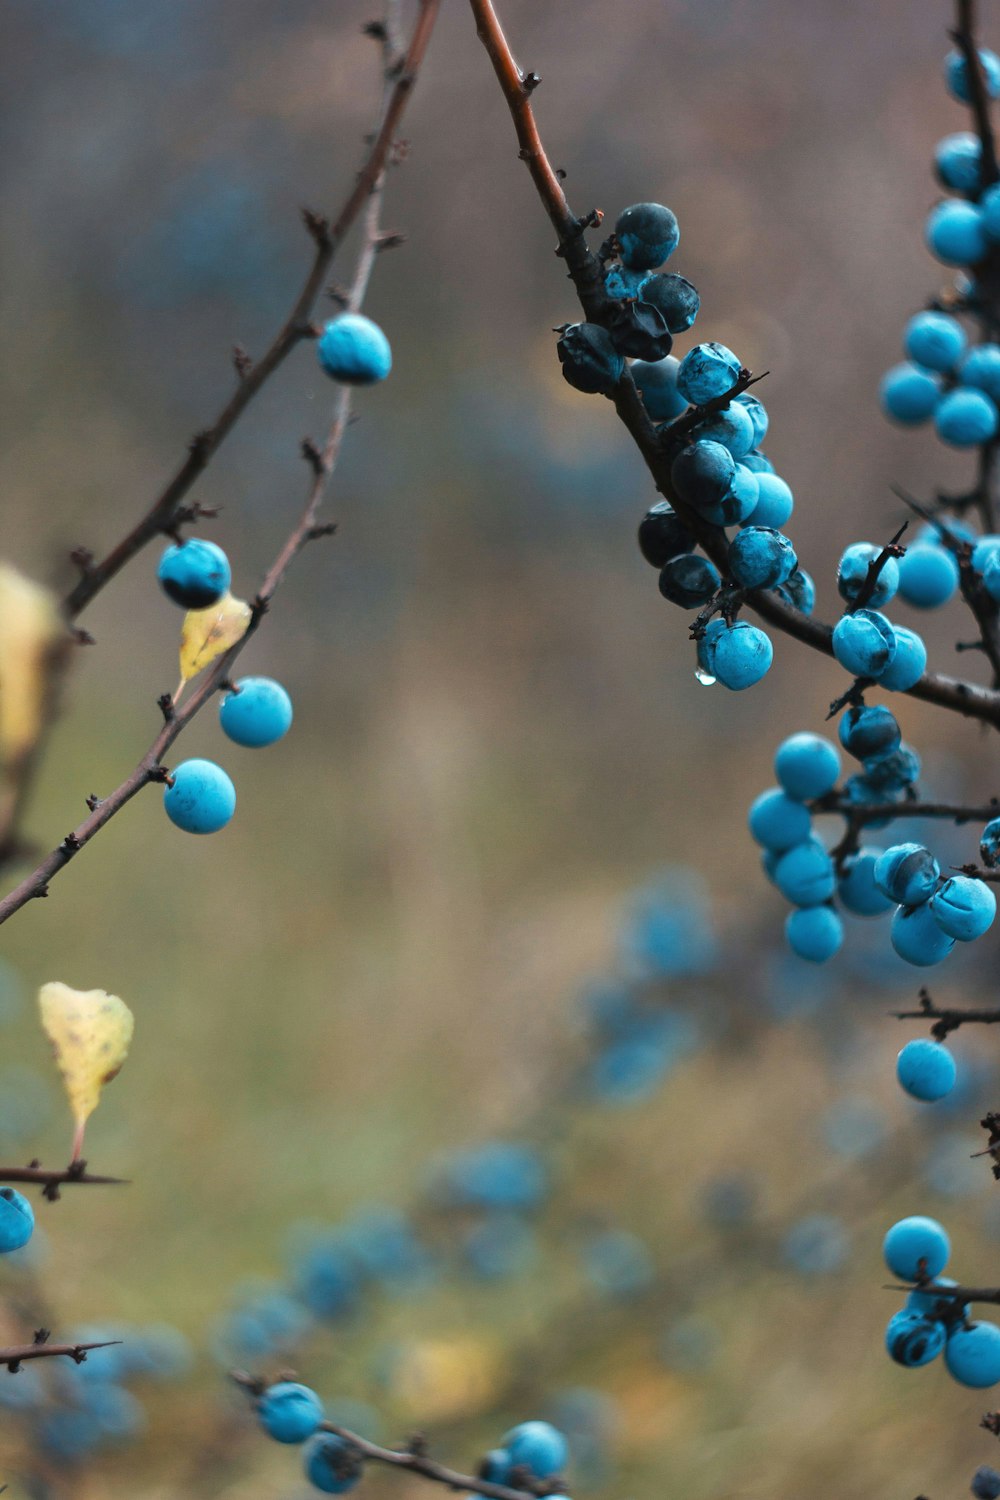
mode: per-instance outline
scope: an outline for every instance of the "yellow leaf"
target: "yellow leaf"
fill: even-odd
[[[126,1058],[134,1027],[133,1014],[121,999],[102,990],[78,991],[60,982],[49,982],[40,988],[38,997],[43,1028],[51,1041],[75,1122],[74,1159],[78,1158],[85,1123],[99,1102],[103,1086],[117,1076]]]
[[[186,682],[195,676],[213,660],[239,641],[246,632],[251,618],[250,605],[228,593],[215,604],[206,609],[189,611],[185,616],[181,632],[180,665],[182,680]]]
[[[24,576],[9,564],[0,563],[0,765],[11,765],[34,744],[40,730],[48,683],[47,668],[53,648],[61,639],[68,639],[60,617],[56,595]]]

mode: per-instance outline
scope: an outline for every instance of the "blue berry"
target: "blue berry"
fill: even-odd
[[[941,1043],[930,1039],[916,1039],[907,1043],[897,1055],[897,1078],[902,1088],[914,1098],[924,1102],[934,1102],[946,1096],[954,1086],[957,1074],[957,1067],[952,1053]]]
[[[285,689],[271,678],[249,677],[236,681],[235,690],[225,693],[220,704],[220,723],[225,734],[236,743],[246,747],[257,748],[273,744],[284,736],[291,726],[293,715],[292,703]]]
[[[888,754],[900,745],[901,735],[898,723],[889,709],[878,706],[852,706],[840,721],[838,732],[841,744],[852,756],[863,761],[877,755]]]
[[[638,531],[639,548],[645,560],[659,570],[671,559],[679,554],[693,551],[695,544],[694,539],[666,501],[653,505],[640,524]]]
[[[341,383],[364,386],[386,380],[392,366],[391,346],[383,331],[370,319],[359,313],[345,313],[327,322],[317,343],[317,356],[321,367],[327,375]]]
[[[919,967],[928,967],[941,962],[949,955],[955,945],[955,940],[947,936],[936,922],[928,904],[913,907],[901,906],[896,909],[890,927],[890,939],[895,952],[907,962]]]
[[[971,564],[978,573],[984,574],[990,562],[1000,551],[1000,537],[994,534],[988,534],[974,539],[971,556]]]
[[[678,358],[668,354],[664,359],[653,361],[635,361],[630,367],[630,373],[642,397],[645,408],[651,420],[658,423],[671,421],[687,409],[687,402],[677,389]]]
[[[506,1448],[497,1448],[487,1453],[480,1467],[481,1476],[490,1482],[500,1484],[506,1484],[509,1478],[511,1466],[510,1454]]]
[[[955,594],[959,583],[959,567],[954,555],[940,546],[928,542],[913,544],[899,561],[899,596],[912,606],[923,609],[937,608],[948,602]]]
[[[936,1221],[924,1216],[911,1216],[898,1221],[887,1231],[883,1243],[883,1255],[889,1270],[902,1280],[913,1282],[936,1278],[944,1269],[950,1254],[950,1240],[943,1227]]]
[[[668,560],[661,570],[659,580],[660,592],[667,600],[685,608],[696,608],[707,602],[719,588],[721,583],[720,574],[711,562],[695,553],[683,553]]]
[[[843,925],[838,915],[830,906],[819,905],[791,912],[786,920],[785,927],[786,938],[793,952],[805,960],[816,963],[826,962],[838,952],[843,942]]]
[[[164,793],[164,808],[171,821],[184,831],[197,834],[208,834],[218,831],[228,823],[234,814],[236,803],[235,789],[228,775],[215,763],[202,759],[191,759],[180,764],[172,771],[173,784],[166,787]]]
[[[891,1318],[886,1329],[885,1340],[887,1351],[894,1362],[909,1368],[916,1368],[928,1364],[942,1352],[946,1341],[946,1330],[942,1323],[911,1309],[902,1309]]]
[[[752,524],[741,530],[731,543],[728,556],[728,565],[733,580],[742,587],[748,589],[771,588],[784,582],[797,566],[797,558],[790,540],[776,529]]]
[[[732,627],[720,633],[715,642],[713,657],[714,674],[719,682],[733,691],[741,691],[759,682],[770,668],[773,658],[773,647],[766,633],[745,621],[737,621]]]
[[[892,625],[884,616],[873,610],[864,608],[842,617],[834,629],[832,638],[833,654],[840,665],[853,675],[877,680],[891,663],[896,651],[896,640]]]
[[[915,906],[927,901],[936,889],[940,878],[940,868],[933,854],[924,846],[913,843],[904,843],[887,848],[875,865],[874,877],[880,890],[894,902],[907,906]]]
[[[694,346],[681,361],[677,387],[692,405],[700,405],[714,398],[722,396],[731,390],[738,381],[742,366],[737,356],[725,346],[715,341]]]
[[[766,848],[777,851],[784,851],[804,842],[809,838],[812,828],[812,820],[808,809],[777,787],[761,793],[751,805],[748,817],[749,829],[754,840]]]
[[[928,421],[934,413],[941,393],[940,379],[911,363],[900,363],[885,373],[880,384],[880,398],[883,410],[887,416],[904,426],[916,426]]]
[[[983,218],[983,226],[989,238],[994,241],[1000,239],[1000,184],[995,183],[985,190],[980,200],[980,207]]]
[[[979,137],[969,132],[956,132],[940,140],[935,149],[935,167],[937,175],[943,186],[964,193],[977,193],[980,185],[981,175],[981,144]]]
[[[718,442],[728,449],[735,459],[740,459],[754,447],[754,432],[752,419],[744,408],[734,401],[727,408],[712,413],[699,423],[693,434],[696,440],[709,440]]]
[[[959,49],[952,49],[945,58],[944,73],[946,84],[953,97],[965,104],[972,103],[972,89],[966,57]],[[978,48],[978,56],[982,69],[986,93],[989,98],[1000,98],[1000,58],[988,48]]]
[[[960,386],[979,390],[988,396],[996,403],[1000,398],[1000,345],[993,343],[984,343],[975,346],[968,351],[958,370],[958,379]],[[954,526],[949,520],[949,529],[954,530]]]
[[[982,576],[984,588],[994,601],[1000,602],[1000,551],[990,556],[984,568]]]
[[[335,1434],[320,1433],[315,1435],[304,1450],[303,1463],[305,1475],[314,1487],[324,1493],[342,1494],[354,1488],[361,1476],[360,1462],[356,1451],[342,1438]]]
[[[830,900],[834,893],[837,883],[833,860],[818,839],[812,839],[785,851],[775,865],[773,879],[779,891],[793,905],[804,908],[818,906]]]
[[[840,774],[841,762],[837,749],[829,739],[807,732],[801,732],[788,737],[778,748],[775,758],[775,771],[779,782],[786,793],[795,800],[803,802],[823,795],[833,789]]]
[[[735,403],[745,408],[750,416],[753,423],[755,436],[754,448],[758,450],[766,435],[769,424],[768,414],[764,405],[757,397],[748,391],[743,391],[735,399]]]
[[[622,212],[615,223],[615,231],[624,265],[633,270],[654,270],[671,256],[679,244],[680,234],[676,216],[668,207],[654,203],[644,202],[631,206]]]
[[[979,845],[980,853],[984,864],[991,868],[995,867],[1000,860],[1000,817],[993,819],[984,826]]]
[[[854,603],[868,578],[869,567],[880,555],[883,549],[870,543],[860,542],[850,545],[842,554],[838,568],[837,579],[838,592],[847,603]],[[881,568],[868,607],[877,609],[889,601],[897,592],[899,581],[899,567],[895,558],[890,557]]]
[[[693,325],[700,307],[699,293],[690,281],[674,272],[650,276],[644,281],[641,292],[641,300],[651,304],[661,315],[670,333],[677,334],[685,331]]]
[[[758,487],[758,498],[756,506],[748,519],[751,525],[780,528],[785,525],[790,518],[794,508],[794,500],[792,492],[785,480],[773,473],[756,471]],[[748,454],[742,461],[745,466],[750,467],[747,462]]]
[[[679,496],[701,511],[722,500],[730,487],[736,471],[736,463],[731,454],[721,443],[702,441],[685,446],[673,461],[671,468],[671,480]]]
[[[997,902],[991,886],[979,880],[960,875],[947,878],[930,899],[931,910],[940,928],[950,937],[960,941],[972,941],[980,937],[989,929],[996,917]]]
[[[941,397],[935,412],[935,428],[942,441],[954,447],[967,447],[981,445],[994,437],[1000,424],[1000,415],[993,400],[981,390],[960,386]]]
[[[893,626],[896,649],[892,660],[879,677],[880,686],[893,691],[906,691],[913,687],[923,674],[927,664],[927,650],[921,637],[915,632],[901,626]]]
[[[536,1479],[546,1479],[560,1473],[565,1466],[568,1455],[566,1442],[562,1434],[547,1422],[529,1421],[513,1428],[500,1440],[510,1455],[512,1467],[524,1465]]]
[[[1000,1382],[1000,1329],[993,1323],[979,1321],[954,1330],[948,1338],[945,1350],[945,1365],[952,1377],[959,1383],[969,1388],[982,1389]]]
[[[805,615],[811,615],[815,606],[815,587],[811,576],[799,566],[777,590],[779,595],[785,602]]]
[[[845,860],[838,885],[838,893],[843,906],[855,915],[864,916],[880,915],[889,910],[895,903],[880,890],[875,880],[874,871],[876,863],[883,850],[871,847],[863,846]]]
[[[704,635],[696,641],[696,652],[699,668],[714,679],[714,653],[715,645],[719,637],[728,627],[724,619],[718,617],[709,621],[705,628]]]
[[[199,610],[212,606],[228,591],[231,581],[231,570],[226,554],[214,543],[198,538],[192,538],[166,549],[161,558],[157,573],[158,580],[163,590],[172,601],[186,610]]]
[[[646,300],[615,302],[609,315],[607,330],[613,344],[620,354],[654,362],[670,355],[673,342],[662,313]]]
[[[0,1255],[22,1249],[30,1240],[34,1227],[34,1214],[30,1203],[20,1192],[10,1187],[0,1187]]]
[[[721,527],[740,525],[749,519],[757,505],[759,497],[758,476],[737,461],[735,472],[726,492],[718,503],[705,508],[704,515],[712,523]]]
[[[301,1443],[314,1434],[324,1417],[322,1404],[316,1394],[308,1386],[284,1380],[267,1388],[259,1400],[257,1411],[259,1421],[269,1435],[277,1441],[288,1444]]]
[[[557,343],[557,353],[564,377],[571,386],[585,393],[606,394],[613,390],[623,375],[625,367],[624,357],[616,348],[609,333],[597,324],[579,323],[565,327]]]
[[[944,313],[928,311],[915,315],[907,325],[904,337],[904,350],[908,357],[923,368],[942,373],[952,370],[964,351],[967,340],[964,330],[956,318]]]
[[[604,281],[605,290],[609,296],[617,300],[638,298],[645,283],[650,279],[651,272],[643,270],[632,270],[616,261],[606,271]]]
[[[919,756],[910,746],[902,745],[890,753],[864,760],[864,779],[874,792],[891,796],[913,786],[920,777],[921,765]]]
[[[938,260],[947,265],[963,267],[974,265],[985,257],[989,244],[983,225],[982,215],[978,207],[963,200],[949,199],[935,206],[928,218],[925,229],[925,239],[928,247]]]
[[[762,451],[754,449],[743,458],[742,462],[755,473],[774,473],[774,466]]]
[[[975,1500],[997,1500],[1000,1495],[1000,1472],[989,1466],[980,1466],[976,1471],[973,1477],[970,1488]]]

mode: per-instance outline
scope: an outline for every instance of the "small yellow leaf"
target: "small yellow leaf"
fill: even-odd
[[[60,982],[49,982],[40,988],[38,997],[43,1028],[51,1041],[75,1122],[74,1160],[78,1155],[85,1123],[99,1102],[103,1085],[116,1077],[126,1058],[134,1027],[133,1014],[121,999],[102,990],[78,991]]]
[[[61,639],[68,639],[60,617],[56,595],[24,576],[9,564],[0,563],[0,765],[12,765],[33,746],[40,730],[48,684],[46,668],[50,653]]]
[[[215,604],[206,609],[189,611],[184,618],[181,634],[180,665],[182,681],[189,681],[217,657],[239,641],[247,631],[251,617],[250,605],[228,593]]]

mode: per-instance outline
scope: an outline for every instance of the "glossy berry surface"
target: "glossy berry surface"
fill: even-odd
[[[374,384],[386,379],[392,368],[392,355],[389,341],[380,327],[364,315],[356,313],[345,313],[327,322],[317,343],[317,358],[324,372],[339,383],[363,386]]]
[[[887,848],[877,861],[874,873],[876,882],[887,897],[901,905],[914,906],[928,900],[936,888],[940,877],[938,861],[926,847],[915,843],[904,843]]]
[[[928,967],[938,964],[948,957],[955,945],[955,940],[944,933],[936,921],[928,905],[925,903],[915,907],[898,906],[890,924],[890,938],[893,948],[900,957],[917,967]]]
[[[748,412],[734,401],[727,408],[712,413],[697,426],[693,435],[697,440],[709,440],[717,442],[728,449],[735,459],[741,459],[753,448],[754,442],[753,424]]]
[[[939,1276],[944,1269],[950,1255],[950,1240],[944,1228],[936,1221],[924,1216],[911,1216],[898,1221],[887,1231],[883,1243],[883,1255],[889,1270],[902,1280],[913,1282]]]
[[[890,710],[880,705],[851,706],[840,720],[838,733],[842,747],[857,759],[864,760],[876,755],[888,754],[901,744],[901,733],[898,723]]]
[[[227,774],[215,763],[202,759],[192,759],[182,763],[172,770],[173,784],[164,789],[164,807],[170,820],[183,831],[196,834],[208,834],[218,831],[228,823],[235,812],[236,800],[235,788]]]
[[[714,674],[719,682],[733,691],[742,691],[760,681],[770,668],[773,658],[773,648],[769,638],[762,630],[744,621],[737,621],[732,627],[720,633],[715,642],[713,657]]]
[[[321,1433],[314,1435],[303,1453],[303,1467],[307,1478],[314,1487],[324,1493],[341,1494],[354,1488],[362,1475],[353,1449],[337,1434]]]
[[[921,678],[927,666],[927,649],[920,635],[906,627],[895,625],[893,629],[896,649],[892,659],[879,677],[880,685],[892,691],[907,691]]]
[[[842,617],[834,628],[832,639],[833,652],[838,663],[854,676],[878,679],[893,659],[896,649],[896,641],[892,625],[884,616],[873,610],[864,608]]]
[[[259,1400],[257,1411],[258,1418],[265,1431],[278,1442],[290,1444],[302,1443],[316,1431],[324,1416],[323,1407],[317,1395],[308,1386],[284,1380],[267,1388]]]
[[[730,573],[735,582],[746,589],[771,588],[784,582],[797,567],[797,558],[790,540],[777,529],[755,525],[748,525],[738,533],[731,543],[728,558]]]
[[[789,521],[794,509],[794,499],[792,491],[784,479],[774,473],[757,471],[758,495],[757,503],[749,518],[749,524],[780,529]],[[741,461],[746,465],[749,454]]]
[[[981,143],[978,137],[970,132],[957,132],[941,139],[935,150],[935,169],[940,182],[945,186],[960,192],[977,192],[980,181]]]
[[[157,577],[161,587],[171,600],[185,610],[198,610],[212,606],[228,591],[231,581],[231,569],[225,552],[214,543],[198,538],[191,538],[167,548],[160,560]]]
[[[944,264],[961,267],[974,265],[984,258],[990,245],[983,224],[982,214],[977,206],[959,199],[949,199],[935,206],[928,218],[925,230],[926,243],[931,252]]]
[[[667,206],[645,201],[631,206],[619,215],[615,225],[615,231],[624,265],[633,270],[654,270],[665,262],[677,248],[680,238],[679,226],[675,215]]]
[[[925,1102],[934,1102],[946,1096],[954,1088],[957,1072],[954,1056],[943,1044],[930,1039],[922,1038],[907,1043],[901,1050],[897,1059],[897,1078],[902,1088],[915,1099]]]
[[[556,346],[564,378],[576,389],[589,394],[608,394],[621,379],[625,366],[624,357],[615,346],[609,333],[598,324],[581,323],[568,326],[562,333]]]
[[[687,402],[677,389],[677,375],[680,360],[669,354],[664,359],[653,361],[636,361],[629,367],[632,377],[641,395],[647,412],[653,422],[669,422],[686,410]]]
[[[958,380],[960,386],[979,390],[987,395],[996,403],[1000,398],[1000,345],[993,343],[984,343],[975,346],[967,353],[958,370]]]
[[[945,1350],[945,1363],[949,1372],[958,1383],[973,1389],[983,1389],[1000,1382],[1000,1328],[989,1322],[973,1322],[969,1326],[956,1329],[948,1338]]]
[[[948,936],[963,942],[973,941],[985,934],[994,922],[997,909],[997,900],[990,885],[976,879],[960,875],[947,878],[930,899],[931,910],[937,923]]]
[[[264,747],[280,740],[292,725],[293,709],[290,697],[284,688],[274,680],[261,677],[247,677],[236,682],[234,691],[225,693],[220,703],[220,724],[225,734],[237,744],[252,748]]]
[[[894,1362],[909,1368],[917,1368],[929,1363],[941,1353],[945,1346],[946,1332],[943,1324],[917,1311],[907,1308],[896,1313],[890,1320],[886,1329],[885,1340],[887,1351]]]
[[[746,409],[751,418],[754,427],[755,439],[755,448],[759,449],[765,438],[769,427],[769,420],[766,408],[759,398],[749,391],[744,391],[735,398],[735,402]]]
[[[827,902],[834,894],[837,882],[833,860],[818,839],[811,839],[784,852],[775,865],[773,879],[779,891],[791,904],[802,907],[814,907]]]
[[[963,53],[956,48],[947,53],[944,66],[944,75],[948,89],[958,101],[968,104],[972,99],[972,89],[967,60]],[[991,49],[979,48],[978,55],[987,96],[994,99],[1000,96],[1000,59]]]
[[[985,825],[981,835],[979,847],[984,864],[990,867],[995,867],[1000,860],[1000,817],[991,820]]]
[[[23,1248],[30,1240],[34,1227],[34,1214],[30,1203],[22,1194],[12,1187],[1,1187],[0,1192],[0,1255]]]
[[[733,477],[725,493],[716,504],[705,507],[703,513],[708,520],[721,527],[740,525],[749,520],[759,502],[759,485],[757,475],[737,461]]]
[[[728,491],[736,472],[736,462],[727,448],[720,443],[706,440],[688,444],[674,459],[671,468],[672,482],[681,498],[700,510],[704,510],[721,500]]]
[[[561,1433],[547,1422],[529,1421],[513,1428],[502,1438],[502,1445],[509,1453],[512,1466],[524,1465],[537,1479],[546,1479],[561,1472],[567,1463],[568,1451],[566,1441]]]
[[[740,376],[741,364],[737,356],[725,346],[716,341],[694,346],[682,359],[678,379],[678,388],[691,404],[700,405],[714,398],[722,396],[733,388]]]
[[[652,506],[640,524],[638,531],[638,539],[640,551],[645,560],[656,568],[662,568],[667,561],[681,553],[693,551],[695,544],[693,538],[667,502],[663,501]]]

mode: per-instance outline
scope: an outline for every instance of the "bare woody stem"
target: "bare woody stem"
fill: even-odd
[[[49,1332],[45,1329],[38,1329],[31,1343],[0,1347],[0,1366],[4,1366],[12,1374],[17,1374],[23,1363],[44,1358],[67,1357],[79,1365],[85,1362],[88,1351],[120,1344],[121,1340],[67,1344],[53,1344],[49,1342]]]
[[[77,1160],[64,1169],[45,1169],[35,1160],[26,1167],[0,1166],[0,1182],[5,1184],[16,1183],[42,1186],[43,1197],[55,1202],[60,1196],[61,1187],[72,1185],[124,1185],[128,1180],[88,1173],[86,1161]]]

